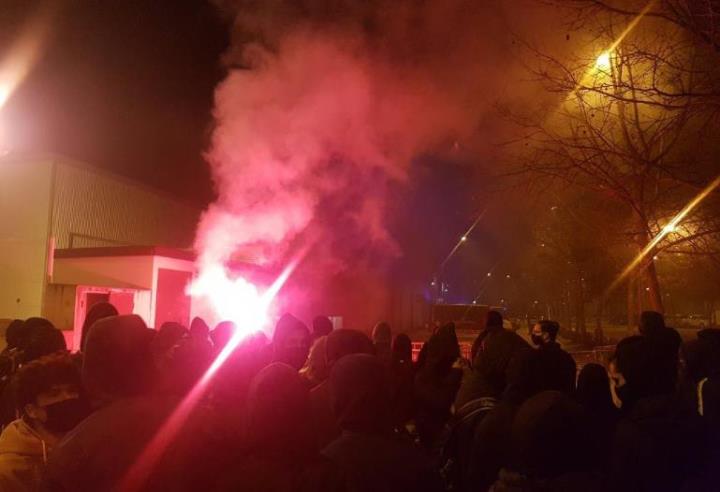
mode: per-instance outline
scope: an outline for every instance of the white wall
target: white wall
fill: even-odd
[[[47,264],[52,165],[48,159],[15,161],[9,158],[0,160],[0,318],[24,318],[40,315]]]

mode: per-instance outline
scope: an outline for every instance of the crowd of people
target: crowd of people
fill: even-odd
[[[83,328],[81,352],[68,353],[62,333],[41,317],[15,321],[6,330],[7,346],[0,356],[0,491],[232,491],[267,492],[340,491],[358,492],[523,491],[720,491],[720,330],[706,328],[685,344],[659,313],[643,312],[638,334],[621,340],[607,366],[591,363],[577,371],[575,360],[558,344],[559,323],[540,320],[525,337],[504,328],[501,313],[491,311],[471,350],[471,360],[463,359],[453,324],[437,327],[413,361],[411,338],[380,322],[369,335],[357,330],[335,329],[327,317],[318,316],[309,327],[288,313],[278,320],[271,340],[262,331],[238,340],[233,322],[222,322],[213,329],[196,317],[189,328],[170,322],[153,331],[136,315],[119,315],[113,306],[104,302],[91,308]]]

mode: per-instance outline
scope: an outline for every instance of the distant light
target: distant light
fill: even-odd
[[[462,240],[463,242],[467,240],[467,236],[462,236],[461,238],[461,242]]]
[[[477,304],[477,302],[478,301],[474,300],[473,299],[472,304]]]
[[[545,247],[545,243],[541,243],[540,246],[541,247],[545,248],[543,247]]]
[[[488,272],[487,275],[487,277],[491,277],[492,276],[492,272]]]
[[[511,278],[511,275],[510,274],[506,274],[506,278],[509,279]]]
[[[504,304],[505,302],[504,298],[503,300],[502,298],[500,301],[501,304]]]
[[[436,285],[435,281],[433,281],[429,284],[432,286],[435,286]]]
[[[653,258],[653,260],[658,260],[659,256],[658,255],[654,255]]]
[[[663,227],[663,231],[666,235],[667,234],[673,233],[677,231],[677,225],[672,222],[671,222],[669,223]]]
[[[596,61],[595,66],[598,70],[606,71],[611,68],[611,56],[609,51],[605,51],[599,55]]]
[[[539,302],[540,301],[536,300],[535,299],[534,304],[538,304]]]
[[[650,291],[650,287],[646,287],[645,289],[648,293]]]

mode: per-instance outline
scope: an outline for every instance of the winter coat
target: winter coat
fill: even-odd
[[[49,447],[24,420],[19,419],[10,423],[4,430],[0,436],[0,490],[10,492],[38,491],[43,468],[47,460]]]

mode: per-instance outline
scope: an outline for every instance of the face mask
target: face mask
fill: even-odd
[[[44,422],[44,426],[49,430],[53,432],[64,433],[70,431],[86,417],[89,415],[89,408],[85,400],[78,398],[72,398],[48,405],[44,407],[48,419]]]
[[[538,346],[541,346],[545,344],[545,341],[542,335],[536,335],[534,334],[530,336],[533,343],[534,344]]]

